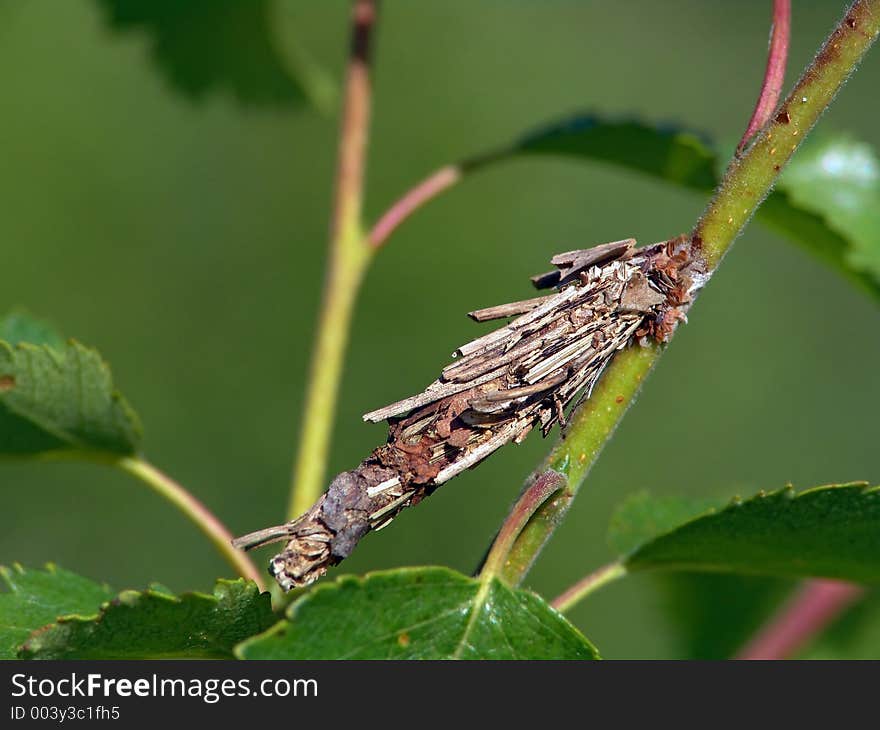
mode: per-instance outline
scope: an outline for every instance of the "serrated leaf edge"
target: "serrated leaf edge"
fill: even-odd
[[[30,350],[45,352],[52,360],[56,367],[61,368],[72,353],[77,358],[78,366],[82,365],[81,355],[94,358],[102,375],[106,377],[110,386],[110,399],[121,411],[118,415],[129,425],[133,443],[130,455],[137,454],[137,446],[143,437],[143,427],[139,416],[115,384],[110,366],[97,349],[89,347],[72,338],[65,340],[63,350],[59,350],[49,345],[38,345],[24,342],[13,345],[4,340],[0,340],[0,348],[5,348],[13,357],[16,350],[26,351]],[[68,443],[83,451],[94,452],[94,448],[68,433],[25,412],[11,404],[0,394],[0,400],[6,408],[17,416],[48,433],[57,439]],[[116,455],[120,452],[106,452]],[[127,426],[123,431],[130,431]],[[65,448],[57,451],[67,451]]]
[[[790,485],[769,492],[762,490],[745,499],[736,496],[731,499],[727,505],[709,509],[693,517],[666,531],[653,536],[618,558],[629,571],[629,559],[635,555],[652,542],[662,539],[695,522],[711,516],[720,515],[726,512],[739,509],[745,505],[761,500],[773,497],[783,497],[793,501],[820,491],[861,487],[862,495],[880,490],[880,485],[871,487],[869,481],[855,481],[837,484],[826,484],[813,487],[797,492],[794,486]]]
[[[99,623],[107,611],[116,606],[137,607],[140,602],[146,599],[155,599],[172,604],[181,604],[186,599],[194,598],[214,603],[215,608],[219,606],[222,599],[227,596],[232,585],[252,586],[258,596],[262,594],[254,582],[243,578],[233,579],[219,578],[216,582],[211,594],[198,591],[189,591],[179,594],[172,594],[150,588],[140,591],[133,589],[122,590],[112,599],[102,602],[94,614],[85,615],[79,614],[70,614],[59,616],[52,622],[34,630],[15,652],[19,658],[26,658],[21,655],[31,649],[31,642],[39,639],[40,635],[57,625],[68,623]],[[56,564],[49,563],[53,568],[57,568]],[[4,566],[0,566],[1,572]]]
[[[393,577],[409,574],[423,574],[427,571],[444,573],[453,578],[450,584],[474,584],[477,592],[468,604],[469,612],[473,614],[476,608],[475,601],[484,584],[477,578],[471,577],[445,566],[401,566],[403,567],[371,571],[362,575],[344,574],[329,582],[319,584],[297,598],[285,609],[284,617],[275,624],[259,634],[252,636],[233,647],[233,654],[237,659],[246,660],[244,653],[251,644],[284,632],[294,620],[301,604],[309,601],[321,592],[335,592],[348,585],[362,590],[367,582],[378,578]],[[551,606],[543,597],[526,588],[508,586],[495,577],[488,584],[497,584],[497,588],[507,590],[517,598],[521,595],[529,596],[543,603],[550,613],[565,623],[593,654],[595,659],[602,659],[598,649],[585,635],[560,612]],[[431,583],[436,587],[438,583]],[[469,622],[473,619],[471,614]]]

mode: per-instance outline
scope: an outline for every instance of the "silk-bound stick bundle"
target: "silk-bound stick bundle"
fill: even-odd
[[[389,439],[354,469],[337,475],[321,499],[307,512],[293,521],[237,538],[233,544],[245,550],[284,539],[288,545],[270,561],[269,570],[284,590],[308,585],[351,554],[358,542],[370,531],[384,528],[404,509],[415,504],[461,472],[476,465],[505,444],[521,442],[537,425],[545,437],[556,423],[565,426],[566,416],[589,396],[608,363],[622,348],[668,339],[706,279],[705,268],[686,237],[681,237],[637,249],[633,238],[560,254],[551,260],[556,270],[532,278],[537,289],[554,289],[556,293],[468,313],[477,322],[513,317],[506,325],[456,349],[453,362],[421,393],[364,415],[365,421],[389,423]]]

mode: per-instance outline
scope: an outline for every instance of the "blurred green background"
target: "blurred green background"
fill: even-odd
[[[186,485],[239,533],[282,521],[303,396],[304,379],[322,279],[335,153],[337,111],[243,103],[225,89],[210,90],[194,100],[178,93],[154,65],[146,32],[114,33],[101,6],[90,0],[59,3],[3,0],[0,4],[0,238],[3,254],[0,311],[20,304],[101,351],[146,426],[146,456]],[[527,580],[532,588],[550,597],[611,556],[603,538],[610,513],[625,495],[643,489],[672,494],[747,494],[791,482],[800,487],[845,480],[878,480],[877,431],[880,314],[867,297],[798,248],[752,225],[728,257],[604,453],[565,522]],[[549,0],[385,0],[378,39],[367,208],[371,220],[412,182],[442,163],[483,150],[561,115],[584,110],[686,123],[729,145],[737,139],[750,114],[765,63],[770,3],[693,0],[613,2]],[[531,295],[528,280],[555,252],[634,235],[644,244],[689,230],[706,200],[605,166],[558,159],[533,159],[501,165],[468,181],[408,221],[378,258],[359,302],[329,473],[353,467],[385,436],[384,427],[361,423],[361,413],[418,391],[435,377],[455,347],[481,331],[463,315],[470,309]],[[0,561],[37,566],[49,560],[122,589],[158,580],[176,590],[205,589],[228,570],[199,533],[168,505],[125,475],[87,464],[1,464]],[[348,573],[408,564],[443,564],[471,572],[529,472],[550,446],[534,436],[450,483],[383,533],[369,537],[343,567]],[[664,611],[665,598],[651,578],[631,578],[610,587],[573,611],[572,618],[608,657],[665,657],[678,651]],[[282,42],[297,41],[339,80],[347,43],[347,2],[279,1],[272,16]],[[880,148],[880,59],[875,51],[820,122],[823,130],[847,130]],[[795,3],[789,84],[842,12],[841,2]]]

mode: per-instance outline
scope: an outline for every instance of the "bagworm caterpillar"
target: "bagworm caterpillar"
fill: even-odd
[[[389,422],[389,438],[355,469],[339,474],[316,504],[308,512],[293,521],[235,539],[235,546],[246,549],[286,539],[287,546],[270,561],[270,571],[284,590],[307,585],[348,556],[365,533],[385,527],[405,508],[416,504],[442,484],[475,465],[509,442],[520,443],[536,425],[545,436],[557,422],[564,427],[567,414],[589,395],[614,354],[630,344],[667,340],[706,278],[700,258],[692,256],[691,242],[683,237],[637,249],[633,238],[560,254],[550,259],[556,270],[531,279],[538,289],[556,289],[549,295],[471,312],[469,316],[478,322],[513,317],[506,325],[456,349],[452,363],[421,393],[366,414],[364,420]]]

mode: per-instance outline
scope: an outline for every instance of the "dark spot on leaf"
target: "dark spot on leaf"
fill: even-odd
[[[14,376],[6,374],[8,375],[0,375],[0,393],[8,392],[14,389],[16,385],[16,380]]]
[[[852,16],[846,18],[846,23],[849,28],[854,29],[857,27],[857,23],[855,19],[856,18],[850,17]]]
[[[790,124],[790,115],[788,111],[783,109],[776,115],[775,121],[780,124]]]
[[[409,635],[404,632],[399,635],[397,639],[397,643],[403,648],[405,648],[409,646],[411,640]]]
[[[615,398],[615,402],[618,404],[620,404],[624,402],[624,396],[620,395]]]

